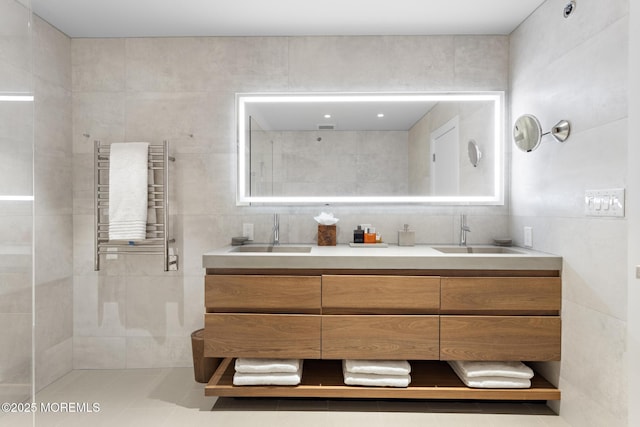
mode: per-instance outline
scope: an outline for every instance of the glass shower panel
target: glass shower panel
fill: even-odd
[[[21,402],[30,400],[33,395],[33,341],[32,337],[33,313],[33,198],[34,114],[33,99],[32,18],[30,2],[25,0],[0,0],[0,401],[5,402]]]

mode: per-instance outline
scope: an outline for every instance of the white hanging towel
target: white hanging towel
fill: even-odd
[[[146,236],[147,210],[148,200],[148,149],[149,143],[143,142],[133,142],[129,143],[112,143],[110,149],[109,186],[109,240],[144,240]]]

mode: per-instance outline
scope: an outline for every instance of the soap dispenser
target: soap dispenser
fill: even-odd
[[[404,229],[398,231],[398,246],[415,246],[415,231],[409,231],[409,224],[404,224]]]

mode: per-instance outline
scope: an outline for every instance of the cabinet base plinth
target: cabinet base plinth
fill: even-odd
[[[343,381],[341,360],[305,360],[301,385],[295,386],[233,386],[234,358],[226,358],[220,365],[205,388],[205,396],[250,397],[307,397],[330,398],[415,399],[503,400],[524,401],[560,400],[560,391],[538,374],[533,377],[531,389],[479,389],[466,387],[445,361],[411,361],[412,370],[411,375],[412,379],[410,387],[404,388],[346,386]]]

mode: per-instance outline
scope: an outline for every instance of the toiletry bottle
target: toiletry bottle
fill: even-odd
[[[354,230],[354,235],[353,239],[354,243],[364,243],[364,231],[360,225],[359,226],[358,224],[357,229]]]
[[[369,227],[365,230],[364,239],[364,243],[376,243],[376,232],[374,227]]]
[[[409,230],[409,225],[404,223],[404,229],[398,231],[398,246],[414,246],[415,242],[415,232]]]

